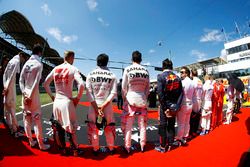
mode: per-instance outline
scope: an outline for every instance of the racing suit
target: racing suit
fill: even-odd
[[[216,82],[212,85],[214,86],[212,98],[212,108],[211,121],[210,130],[213,130],[217,125],[216,121],[217,123],[217,121],[219,101],[219,83]]]
[[[175,116],[169,117],[166,116],[165,111],[170,108],[171,104],[177,104],[179,107],[181,104],[183,95],[181,79],[174,74],[174,76],[172,70],[164,70],[163,73],[158,75],[157,78],[157,88],[158,86],[157,93],[159,98],[160,106],[159,112],[160,122],[158,130],[158,132],[160,136],[160,141],[161,147],[165,148],[167,143],[170,148],[174,141],[175,133],[175,124],[176,118]],[[167,82],[171,82],[171,85],[167,86]],[[170,89],[173,84],[173,91],[168,90]]]
[[[192,104],[193,106],[192,98],[196,95],[195,90],[194,84],[192,80],[188,77],[184,77],[186,78],[182,80],[183,92],[183,97],[180,110],[177,114],[177,120],[178,128],[176,138],[178,140],[182,140],[187,137],[188,137],[190,128],[190,118],[192,110]]]
[[[115,75],[106,67],[97,67],[97,68],[88,74],[86,81],[87,96],[89,101],[92,102],[96,102],[99,108],[105,103],[108,104],[104,107],[103,114],[104,112],[104,117],[106,120],[107,125],[104,130],[106,138],[106,143],[110,150],[113,150],[114,146],[115,134],[115,121],[113,113],[112,103],[112,99],[116,96],[117,92],[117,80]],[[98,130],[96,124],[97,113],[95,111],[92,105],[90,105],[88,113],[88,139],[94,150],[96,152],[99,148],[99,141]]]
[[[6,68],[4,73],[3,78],[4,89],[7,90],[7,95],[6,93],[4,99],[5,113],[6,117],[6,121],[11,131],[16,132],[18,127],[18,123],[16,117],[16,77],[16,73],[20,73],[20,57],[21,56],[17,55],[10,60]]]
[[[23,95],[22,100],[23,113],[24,127],[27,138],[28,137],[31,147],[33,142],[31,129],[32,123],[34,123],[34,127],[35,133],[39,146],[42,150],[46,149],[42,139],[43,139],[42,129],[41,118],[41,107],[40,100],[39,87],[39,83],[41,78],[43,67],[43,65],[38,55],[32,55],[29,59],[25,64],[21,72],[19,82],[21,91]],[[25,101],[25,97],[27,97],[32,100],[30,104],[27,104]]]
[[[76,111],[76,107],[73,102],[72,100],[72,96],[73,82],[76,81],[78,86],[78,90],[77,99],[80,100],[83,92],[84,86],[83,81],[78,69],[72,65],[66,62],[64,62],[64,63],[54,68],[50,73],[45,80],[44,85],[46,92],[51,96],[49,97],[53,97],[53,95],[49,86],[52,81],[53,80],[54,80],[55,88],[55,93],[56,91],[53,107],[53,112],[54,118],[62,127],[67,133],[71,145],[71,149],[75,150],[78,149],[76,134],[77,124]],[[64,141],[64,139],[61,139],[61,146],[58,142],[58,146],[62,148],[62,150],[65,146]],[[64,134],[64,132],[60,132],[59,128],[58,133],[62,133]],[[62,135],[63,138],[65,136],[63,135]]]
[[[149,74],[147,69],[139,64],[135,63],[133,63],[133,64],[125,68],[123,76],[122,85],[122,91],[124,99],[124,108],[122,116],[122,128],[124,132],[125,142],[125,147],[128,152],[130,151],[131,143],[132,128],[134,120],[134,116],[138,114],[138,123],[140,131],[140,142],[142,152],[146,143],[147,109],[147,99],[149,92]]]
[[[212,97],[214,86],[213,87],[213,82],[210,80],[206,80],[203,86],[203,100],[202,107],[201,124],[202,132],[204,133],[206,131],[208,132],[210,129],[211,118],[212,108]]]
[[[200,121],[201,111],[201,106],[203,90],[203,85],[201,80],[197,77],[193,77],[194,86],[196,91],[196,93],[193,97],[192,101],[193,101],[192,111],[190,121],[190,134],[193,135],[193,134],[195,135],[199,127]]]
[[[217,114],[216,125],[218,126],[222,124],[223,116],[223,109],[224,95],[225,93],[224,86],[221,82],[218,87],[218,107]]]
[[[236,91],[232,85],[229,85],[227,89],[227,97],[228,101],[227,105],[226,118],[226,122],[223,124],[229,124],[231,123],[233,114],[235,97]]]

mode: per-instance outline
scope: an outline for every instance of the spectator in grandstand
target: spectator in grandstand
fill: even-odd
[[[201,122],[201,130],[200,135],[204,135],[208,133],[210,129],[211,118],[212,108],[212,98],[214,86],[213,85],[213,80],[211,76],[210,75],[206,75],[205,78],[205,82],[203,86],[203,96],[202,105]]]
[[[88,74],[86,81],[87,96],[89,101],[91,102],[88,113],[88,138],[90,143],[93,148],[93,154],[98,156],[99,148],[99,140],[98,129],[101,133],[103,129],[105,133],[108,149],[104,151],[111,153],[109,154],[114,154],[115,150],[114,151],[115,131],[115,122],[112,105],[112,99],[116,96],[117,92],[117,81],[116,77],[113,72],[111,72],[107,66],[109,59],[108,55],[104,54],[100,54],[97,58],[97,68]]]
[[[9,59],[5,54],[2,58],[0,66],[0,118],[0,122],[5,123],[4,114],[4,96],[1,95],[3,92],[4,88],[3,81],[3,77],[5,69],[8,63]]]
[[[123,103],[122,92],[122,79],[120,79],[118,84],[117,85],[117,103],[118,109],[121,109],[122,111],[123,107]]]
[[[131,150],[131,141],[132,129],[135,116],[139,117],[138,118],[138,124],[140,131],[140,142],[141,152],[144,152],[144,148],[146,144],[146,136],[147,114],[147,102],[149,91],[150,82],[149,81],[149,75],[148,71],[145,67],[140,64],[142,60],[142,54],[138,51],[134,51],[132,54],[132,65],[126,67],[123,74],[122,89],[123,96],[124,100],[124,107],[122,117],[122,123],[124,132],[125,144],[125,148],[128,154]]]
[[[162,63],[163,72],[157,76],[157,85],[158,87],[157,91],[159,99],[160,106],[159,113],[159,119],[160,123],[158,129],[158,133],[160,137],[160,146],[155,147],[155,150],[159,152],[164,153],[166,150],[166,146],[168,152],[171,148],[174,141],[175,131],[175,127],[176,114],[178,111],[180,107],[182,100],[183,93],[181,80],[177,75],[172,72],[173,68],[173,64],[171,60],[167,59],[165,59]]]
[[[77,124],[76,107],[82,96],[84,85],[82,78],[78,69],[73,66],[74,60],[74,55],[75,55],[73,51],[65,51],[64,56],[64,63],[55,67],[50,73],[45,80],[44,85],[46,91],[54,102],[53,106],[53,110],[54,120],[52,120],[52,125],[54,133],[54,138],[58,147],[62,154],[66,154],[65,131],[66,131],[67,136],[70,143],[70,148],[74,156],[77,156],[83,152],[78,149],[78,146],[76,132],[77,128]],[[73,97],[72,94],[73,84],[75,80],[78,87],[78,92],[76,97]],[[53,79],[55,86],[55,97],[53,94],[49,86]]]
[[[196,69],[192,69],[191,73],[191,77],[194,83],[194,88],[195,86],[196,93],[193,97],[192,101],[193,101],[192,111],[190,121],[190,131],[189,135],[193,137],[197,135],[198,128],[199,128],[201,113],[201,107],[203,91],[203,85],[202,81],[198,78],[198,73]]]
[[[190,118],[192,110],[193,102],[193,98],[196,94],[195,86],[193,81],[190,78],[190,71],[186,66],[182,67],[180,72],[182,81],[183,91],[183,97],[180,110],[177,114],[177,123],[178,125],[177,134],[175,138],[176,140],[174,144],[175,145],[182,145],[186,144],[188,136],[189,136],[190,124]]]
[[[32,51],[32,55],[29,59],[24,65],[20,75],[19,85],[23,96],[22,101],[23,113],[24,127],[26,135],[28,138],[30,146],[33,147],[35,146],[37,142],[32,138],[32,134],[31,129],[32,123],[34,123],[34,128],[39,147],[42,150],[48,150],[50,147],[50,145],[44,144],[43,141],[42,127],[41,120],[41,108],[39,92],[39,83],[41,78],[43,67],[43,65],[40,58],[42,55],[43,48],[38,44],[35,44]]]
[[[11,59],[6,67],[3,77],[4,91],[3,89],[5,111],[6,119],[6,121],[11,133],[12,134],[16,137],[23,136],[23,134],[18,131],[18,123],[16,117],[16,73],[20,73],[20,64],[24,62],[25,61],[24,54],[25,53],[21,52],[19,54],[15,56]]]

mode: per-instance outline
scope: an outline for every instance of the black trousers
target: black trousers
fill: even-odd
[[[192,135],[193,133],[197,133],[199,127],[201,115],[200,113],[193,112],[191,113],[190,122],[190,129],[189,134]]]
[[[119,95],[117,98],[118,98],[117,101],[117,103],[118,109],[122,109],[123,107],[123,101],[122,96]]]
[[[175,122],[176,118],[174,117],[166,117],[166,116],[163,110],[161,108],[160,111],[160,122],[158,130],[158,132],[160,136],[160,143],[162,147],[165,147],[168,143],[168,145],[172,145],[173,141],[174,143],[175,131]]]

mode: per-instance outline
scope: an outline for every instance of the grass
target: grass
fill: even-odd
[[[41,105],[47,104],[52,102],[51,98],[49,96],[47,93],[40,93],[40,99]],[[17,95],[16,100],[16,112],[22,111],[21,110],[21,108],[20,108],[22,100],[22,95]],[[73,96],[76,96],[77,95],[77,91],[73,91]]]
[[[52,101],[48,94],[46,93],[40,93],[40,99],[41,105],[49,103],[53,102]],[[22,100],[22,95],[17,95],[16,100],[16,112],[22,111],[21,110],[21,108],[20,108]]]

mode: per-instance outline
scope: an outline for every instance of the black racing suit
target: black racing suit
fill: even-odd
[[[157,78],[157,84],[158,88],[157,91],[160,104],[160,122],[159,127],[160,143],[162,147],[166,147],[167,142],[169,146],[171,146],[174,140],[175,132],[175,126],[174,128],[175,122],[175,116],[169,117],[166,116],[165,112],[168,108],[169,110],[174,103],[179,109],[183,95],[181,79],[177,76],[170,70],[164,70],[163,73],[158,75]],[[176,107],[176,113],[178,109]]]

